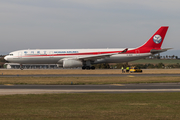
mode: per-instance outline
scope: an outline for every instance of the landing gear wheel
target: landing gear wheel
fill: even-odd
[[[82,70],[86,70],[84,69],[88,70],[92,69],[93,70],[96,68],[93,66],[89,67],[91,66],[82,66]]]
[[[93,66],[91,66],[91,69],[94,70],[96,68]]]
[[[85,67],[87,68],[85,69],[90,70],[90,67],[88,66]]]
[[[86,66],[84,66],[83,65],[82,70],[85,70],[86,68]]]

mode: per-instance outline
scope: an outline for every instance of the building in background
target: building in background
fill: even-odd
[[[22,68],[27,69],[57,69],[58,68],[56,64],[27,64],[22,66],[24,67]],[[20,64],[16,63],[5,63],[7,69],[20,69]]]

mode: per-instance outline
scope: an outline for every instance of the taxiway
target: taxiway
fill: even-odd
[[[14,75],[0,75],[0,77],[125,77],[129,76],[142,77],[151,77],[166,76],[180,76],[180,74],[142,74],[136,73],[138,74],[43,74],[27,75],[18,75],[20,74]]]

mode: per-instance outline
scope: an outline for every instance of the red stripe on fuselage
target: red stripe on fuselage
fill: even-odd
[[[72,55],[70,56],[81,55],[97,55],[104,54],[119,53],[123,51],[108,51],[106,52],[94,52],[80,53],[73,53],[59,54],[50,54],[46,55],[48,54],[44,55],[31,55],[21,56],[24,57],[39,57],[54,56],[67,56]],[[121,53],[123,54],[127,54],[142,53],[149,53],[150,52],[149,48],[148,50],[140,51],[137,52],[136,50],[138,49],[132,49],[134,50],[129,50],[125,53]]]
[[[46,56],[60,56],[73,55],[92,55],[105,54],[118,53],[123,51],[109,51],[107,52],[91,52],[87,53],[89,52],[85,53],[73,53],[59,54],[50,54],[46,55],[48,54],[44,55],[32,55],[22,56],[25,57],[33,57]]]

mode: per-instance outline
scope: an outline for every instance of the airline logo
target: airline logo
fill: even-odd
[[[162,41],[162,37],[160,35],[156,35],[153,37],[153,41],[157,44],[158,44]]]

